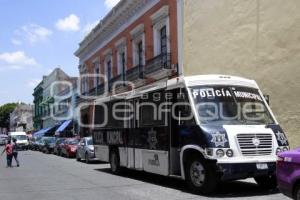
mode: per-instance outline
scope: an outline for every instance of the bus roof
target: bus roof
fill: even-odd
[[[223,75],[197,75],[193,76],[180,76],[172,79],[159,81],[136,89],[132,91],[125,92],[120,94],[113,95],[99,98],[95,100],[95,103],[99,103],[106,102],[116,99],[128,99],[140,96],[145,93],[165,88],[169,90],[176,88],[187,86],[188,87],[192,86],[211,85],[218,85],[243,86],[248,87],[255,88],[259,89],[257,83],[253,80],[235,76]]]
[[[188,76],[184,77],[185,84],[188,86],[207,85],[226,85],[243,86],[255,88],[259,89],[257,83],[253,80],[248,79],[240,77],[235,76],[221,75],[197,75],[193,76]]]

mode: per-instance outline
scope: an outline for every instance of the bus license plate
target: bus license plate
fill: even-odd
[[[264,163],[257,163],[256,166],[258,170],[264,170],[268,169],[268,165]]]

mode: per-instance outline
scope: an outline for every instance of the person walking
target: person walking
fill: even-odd
[[[5,150],[3,150],[1,155],[5,154],[3,153],[6,152],[7,158],[7,168],[10,167],[12,167],[12,163],[13,151],[13,147],[11,143],[11,140],[9,139],[4,149]]]
[[[13,150],[13,157],[15,160],[17,164],[17,167],[19,167],[18,152],[18,148],[17,141],[14,137],[13,140],[13,144],[12,142]]]

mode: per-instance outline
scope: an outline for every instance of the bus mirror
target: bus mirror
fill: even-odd
[[[264,97],[268,105],[270,105],[270,96],[268,95],[264,95]]]

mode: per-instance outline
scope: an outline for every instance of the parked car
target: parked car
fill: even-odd
[[[56,138],[54,137],[43,137],[44,142],[44,146],[43,147],[42,152],[47,153],[52,153],[54,149]]]
[[[61,149],[64,144],[65,140],[65,138],[57,138],[55,142],[55,145],[53,150],[53,154],[57,155],[61,155]]]
[[[93,142],[92,137],[86,137],[81,139],[77,147],[76,157],[77,161],[81,161],[79,160],[84,159],[86,163],[90,163],[92,161],[98,161],[100,160],[96,158],[94,150]]]
[[[12,138],[10,139],[16,139],[16,142],[18,145],[19,150],[28,150],[29,144],[28,138],[25,132],[9,132],[8,136]]]
[[[3,134],[0,134],[0,145],[5,145],[8,139],[8,136]]]
[[[277,175],[278,185],[281,192],[290,197],[295,199],[296,200],[300,200],[300,148],[297,149],[283,152],[278,155],[277,168]]]
[[[31,150],[37,151],[38,149],[39,151],[39,146],[40,140],[43,138],[39,137],[33,137],[30,141],[30,146],[29,146]]]
[[[74,138],[70,138],[72,139],[66,139],[64,143],[64,145],[62,145],[61,151],[61,155],[64,156],[69,157],[67,158],[72,158],[76,157],[77,146],[79,142],[79,140]]]
[[[44,139],[46,138],[42,137],[37,141],[37,150],[42,152],[44,148],[45,144],[45,140]]]

